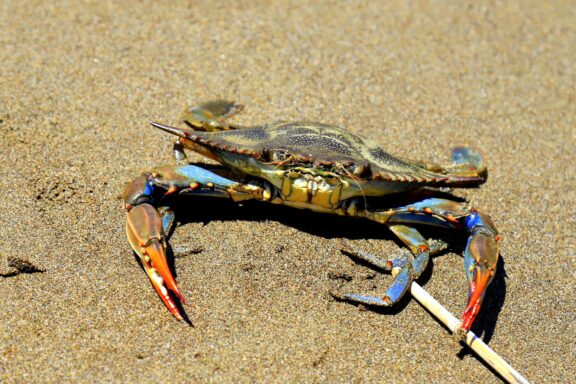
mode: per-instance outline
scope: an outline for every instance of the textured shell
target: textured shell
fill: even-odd
[[[338,127],[318,123],[302,122],[277,122],[246,129],[239,129],[215,132],[191,132],[186,135],[188,139],[205,147],[247,155],[263,162],[282,164],[284,166],[300,166],[309,164],[315,167],[331,167],[336,170],[340,169],[343,173],[367,180],[385,180],[432,184],[477,184],[484,179],[476,177],[464,177],[432,172],[421,167],[416,162],[400,159],[389,154],[372,141],[350,133]]]

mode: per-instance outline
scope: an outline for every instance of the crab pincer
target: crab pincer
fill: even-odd
[[[183,321],[184,319],[174,299],[174,295],[185,305],[185,299],[178,288],[167,261],[166,254],[167,242],[162,220],[158,210],[150,204],[146,203],[135,205],[130,204],[130,201],[147,199],[151,197],[145,192],[153,189],[146,183],[141,190],[142,180],[137,179],[127,187],[125,195],[125,207],[127,211],[126,232],[130,245],[137,255],[154,288],[168,309],[178,320]]]
[[[499,256],[499,250],[498,241],[500,238],[494,225],[490,217],[477,210],[472,210],[472,213],[465,220],[465,225],[470,233],[465,251],[465,270],[469,284],[468,302],[462,317],[462,329],[468,331],[472,325],[480,309],[487,288],[493,279],[495,274]]]

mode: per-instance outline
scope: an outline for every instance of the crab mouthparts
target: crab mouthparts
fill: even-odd
[[[470,283],[468,301],[466,308],[462,316],[462,329],[468,331],[471,327],[479,311],[487,288],[493,276],[490,270],[484,266],[480,265],[477,265],[474,270],[474,276]]]

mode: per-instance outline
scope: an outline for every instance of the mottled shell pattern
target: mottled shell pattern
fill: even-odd
[[[275,164],[283,169],[294,167],[304,167],[333,172],[342,176],[366,181],[377,180],[439,186],[458,186],[475,185],[485,180],[478,176],[464,176],[435,172],[423,167],[423,163],[406,160],[390,155],[371,140],[359,136],[337,127],[325,124],[305,122],[275,122],[246,129],[237,129],[215,132],[207,132],[191,131],[186,133],[187,139],[213,152],[223,151],[249,156],[262,163]]]

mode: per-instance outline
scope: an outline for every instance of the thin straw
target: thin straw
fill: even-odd
[[[522,376],[501,357],[497,354],[487,345],[471,331],[467,331],[466,336],[465,343],[479,356],[489,365],[495,370],[509,383],[530,383]],[[414,298],[429,311],[449,329],[452,333],[461,332],[461,321],[455,317],[419,285],[415,282],[412,282],[410,291]]]

